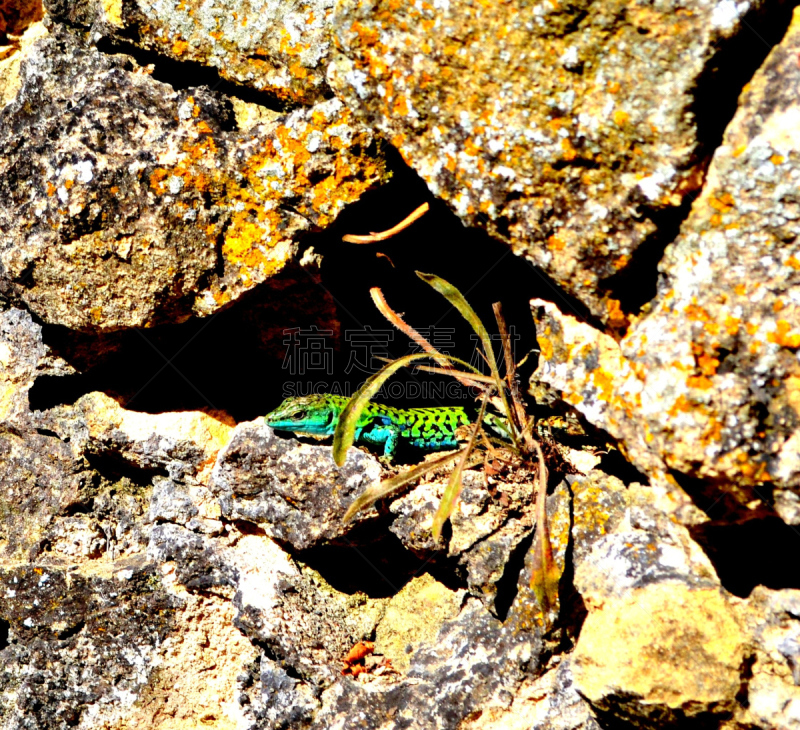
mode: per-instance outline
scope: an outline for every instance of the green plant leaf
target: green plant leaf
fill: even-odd
[[[467,321],[479,337],[497,389],[502,401],[505,413],[509,421],[513,423],[514,418],[511,412],[505,393],[504,382],[500,375],[494,354],[490,337],[487,330],[474,310],[457,288],[445,280],[435,275],[416,271],[417,276],[427,283],[451,303]],[[515,445],[517,445],[517,435],[512,427],[512,437]]]
[[[334,433],[333,444],[333,457],[336,464],[341,467],[345,461],[347,451],[354,441],[356,429],[360,415],[372,397],[377,393],[384,382],[398,370],[414,360],[423,359],[430,359],[431,355],[427,353],[415,353],[399,358],[388,364],[368,379],[347,403],[340,416]],[[456,359],[448,357],[451,361]]]
[[[394,493],[407,484],[434,470],[438,469],[462,455],[463,449],[441,455],[434,459],[423,462],[405,471],[368,488],[354,500],[343,517],[343,522],[349,521],[360,511],[370,506],[380,499],[390,495]]]
[[[476,436],[481,427],[489,395],[485,393],[480,410],[466,446],[461,452],[462,456],[451,476],[433,520],[432,529],[434,540],[438,541],[444,524],[453,512],[462,488],[462,474],[475,443]]]

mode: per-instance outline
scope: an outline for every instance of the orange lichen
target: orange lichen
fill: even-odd
[[[704,375],[709,376],[716,374],[719,363],[719,359],[704,352],[697,357],[697,362],[700,369]]]
[[[688,318],[692,321],[700,321],[707,322],[710,320],[710,316],[707,310],[693,302],[693,303],[686,307],[685,312]]]
[[[551,341],[548,337],[540,336],[537,339],[540,349],[540,356],[548,361],[552,359],[554,354],[554,350],[553,345]]]
[[[693,388],[697,388],[703,390],[707,390],[713,387],[713,383],[708,377],[704,376],[690,376],[686,382],[688,387]]]

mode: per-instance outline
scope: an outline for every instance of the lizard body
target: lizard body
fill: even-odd
[[[458,448],[457,429],[472,422],[465,409],[460,406],[451,406],[403,409],[370,402],[361,413],[355,431],[355,443],[382,448],[384,460],[390,461],[395,454],[398,444],[404,443],[425,452],[432,452]],[[265,422],[274,429],[321,436],[332,436],[348,398],[330,394],[313,395],[287,398],[280,406],[265,417]],[[487,414],[483,421],[504,437],[503,419]]]

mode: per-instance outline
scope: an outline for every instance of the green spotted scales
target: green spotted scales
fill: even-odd
[[[370,402],[361,413],[355,431],[355,443],[382,448],[384,458],[388,461],[394,457],[398,445],[404,444],[425,452],[430,452],[454,449],[460,445],[455,430],[472,422],[466,410],[460,406],[451,406],[403,409]],[[280,406],[265,417],[266,423],[275,429],[298,433],[325,436],[333,435],[342,412],[349,400],[345,397],[329,394],[313,395],[287,398]],[[486,413],[483,422],[504,438],[507,434],[503,419]]]

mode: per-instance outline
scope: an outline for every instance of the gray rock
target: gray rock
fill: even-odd
[[[350,449],[345,465],[340,469],[333,463],[330,446],[312,446],[276,436],[273,430],[262,423],[241,423],[233,433],[230,442],[220,454],[210,484],[211,491],[219,497],[223,515],[229,519],[243,519],[260,525],[271,537],[300,551],[346,534],[352,528],[342,523],[341,518],[353,500],[370,484],[380,477],[380,466],[374,457],[356,449]]]

